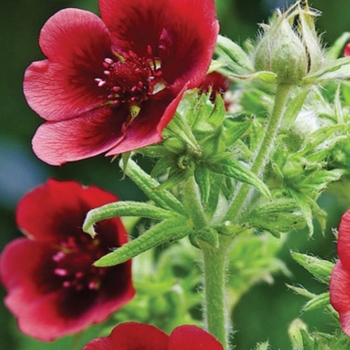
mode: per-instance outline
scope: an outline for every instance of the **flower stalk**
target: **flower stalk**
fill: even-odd
[[[288,99],[292,85],[279,84],[277,87],[273,110],[268,122],[260,147],[259,147],[251,167],[252,172],[259,177],[263,174],[265,167],[269,160],[279,128]],[[226,220],[233,222],[237,221],[239,214],[247,203],[246,202],[252,189],[250,185],[243,183],[237,192],[226,214]]]

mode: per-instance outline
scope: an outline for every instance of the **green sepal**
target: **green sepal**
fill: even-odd
[[[150,204],[145,203],[141,202],[127,201],[119,201],[121,202],[110,203],[89,211],[86,216],[85,220],[83,224],[83,230],[87,233],[93,237],[97,234],[94,229],[95,224],[100,221],[117,217],[126,216],[134,216],[158,220],[161,220],[169,218],[173,215],[172,211],[165,210]]]
[[[325,307],[329,306],[330,302],[330,297],[329,292],[326,292],[316,296],[310,300],[303,306],[302,311],[303,312],[314,310],[321,308],[325,308]]]
[[[197,166],[195,169],[194,174],[195,180],[198,186],[200,192],[201,200],[203,207],[206,207],[207,204],[209,199],[210,194],[211,180],[210,174],[209,170],[205,167],[201,166]]]
[[[259,71],[252,74],[248,75],[228,74],[231,79],[245,80],[251,80],[256,79],[269,84],[277,84],[277,74],[273,72],[269,71]]]
[[[248,72],[253,72],[253,67],[251,61],[249,57],[240,46],[233,42],[229,39],[223,36],[218,35],[216,48],[216,52],[219,57],[219,60],[224,61],[225,65],[229,67],[233,72],[240,74],[244,74]]]
[[[179,200],[172,194],[169,191],[157,189],[161,183],[158,182],[145,172],[130,158],[127,168],[124,170],[126,175],[144,192],[146,196],[157,204],[161,207],[165,209],[171,209],[175,211],[180,214],[184,215],[185,211],[183,206]],[[121,162],[120,164],[121,168],[123,165]]]
[[[312,84],[316,84],[323,81],[328,80],[342,80],[350,78],[350,57],[344,57],[336,60],[330,60],[322,65],[321,69],[316,72],[312,74],[309,74],[302,79],[302,81],[305,85]]]
[[[206,214],[210,217],[214,214],[218,206],[218,204],[222,187],[224,178],[222,175],[210,172],[210,191],[208,200],[206,204],[203,203],[204,209]],[[229,193],[231,194],[234,192],[232,191]]]
[[[252,172],[238,161],[232,159],[230,154],[226,154],[225,156],[220,157],[217,161],[213,161],[207,164],[208,167],[212,172],[224,175],[233,178],[238,181],[252,185],[264,195],[268,198],[272,198],[269,190],[262,180],[261,180]]]
[[[292,285],[286,284],[287,287],[292,290],[296,293],[300,295],[309,299],[312,299],[318,295],[315,294],[310,292],[304,288],[302,287],[297,287]]]
[[[181,139],[190,147],[197,153],[201,153],[201,150],[196,139],[193,134],[190,126],[185,117],[183,117],[180,113],[176,113],[175,115],[167,126],[166,129]]]
[[[329,283],[331,273],[334,267],[334,263],[329,261],[320,259],[306,254],[302,254],[294,252],[291,252],[291,255],[294,260],[308,271],[321,282],[328,285]]]
[[[184,238],[185,237],[193,232],[192,228],[187,225],[183,217],[177,216],[165,220],[152,227],[140,236],[126,244],[118,248],[114,251],[104,256],[95,262],[93,266],[101,267],[105,267],[117,265],[122,263],[150,249],[165,243]]]

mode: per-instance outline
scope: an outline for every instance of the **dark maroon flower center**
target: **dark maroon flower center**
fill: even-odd
[[[103,74],[103,78],[96,78],[95,80],[98,86],[104,89],[107,95],[108,103],[116,107],[123,104],[128,110],[132,119],[136,117],[139,113],[141,108],[142,102],[152,98],[158,98],[162,91],[167,87],[165,82],[162,77],[161,60],[153,55],[152,49],[149,45],[146,57],[140,57],[132,51],[120,54],[115,52],[113,58],[105,58],[103,63],[104,69]]]
[[[107,252],[102,248],[98,238],[92,239],[87,235],[82,233],[78,239],[70,235],[68,239],[60,244],[60,249],[52,257],[54,265],[54,273],[60,281],[62,287],[80,291],[88,289],[91,290],[98,290],[100,287],[102,278],[103,278],[107,270],[103,268],[99,268],[92,266],[93,262],[97,260]]]

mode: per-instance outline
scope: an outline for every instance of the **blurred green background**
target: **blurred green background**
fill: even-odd
[[[11,240],[21,235],[15,224],[15,209],[17,201],[30,189],[52,177],[59,179],[75,179],[86,185],[94,184],[115,193],[122,199],[142,199],[142,195],[127,179],[122,181],[117,164],[102,156],[58,167],[48,166],[36,158],[31,149],[31,138],[42,121],[27,105],[22,92],[22,80],[25,69],[32,61],[44,58],[37,44],[39,31],[46,20],[61,8],[76,7],[98,12],[97,0],[52,0],[46,1],[32,0],[2,1],[0,15],[0,70],[1,74],[0,89],[0,250]],[[330,195],[324,195],[321,199],[322,205],[329,213],[329,227],[324,238],[318,231],[310,241],[305,232],[292,232],[281,255],[294,275],[292,280],[277,276],[274,285],[259,284],[243,297],[234,313],[237,349],[250,349],[259,341],[269,339],[273,349],[290,349],[287,334],[288,324],[296,317],[300,316],[300,308],[305,301],[286,289],[285,283],[296,283],[301,284],[313,291],[318,292],[324,288],[315,281],[292,261],[289,255],[290,249],[313,253],[324,258],[335,258],[335,244],[331,231],[331,227],[337,227],[341,215],[346,209],[345,205]],[[255,38],[258,32],[257,23],[265,22],[276,7],[286,7],[287,0],[216,0],[218,15],[221,27],[221,33],[240,43],[249,38]],[[322,11],[323,15],[317,21],[319,32],[323,33],[324,45],[331,43],[345,31],[350,30],[350,2],[346,0],[314,0],[310,5]],[[67,348],[64,342],[54,345],[41,344],[23,336],[16,330],[15,321],[1,302],[0,307],[0,349],[20,350],[59,349]],[[303,319],[309,323],[311,331],[315,326],[322,332],[333,328],[329,318],[320,312],[306,314]],[[0,297],[4,297],[6,291],[0,286]]]

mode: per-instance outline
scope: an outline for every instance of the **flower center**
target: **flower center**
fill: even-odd
[[[103,63],[104,69],[103,74],[103,78],[96,78],[95,80],[98,86],[104,89],[107,95],[108,103],[115,107],[123,105],[128,109],[131,119],[135,118],[139,113],[141,108],[142,102],[157,96],[166,88],[166,84],[162,77],[161,61],[153,55],[152,48],[148,46],[146,57],[140,57],[131,51],[122,54],[114,53],[115,58],[105,58]]]
[[[61,243],[61,250],[58,250],[52,257],[54,264],[54,273],[60,280],[62,287],[67,288],[74,289],[77,291],[81,291],[85,289],[94,290],[98,290],[101,284],[101,280],[106,273],[106,269],[94,267],[93,262],[97,260],[106,253],[102,248],[98,239],[92,239],[84,234],[78,240],[71,236],[65,242]]]

